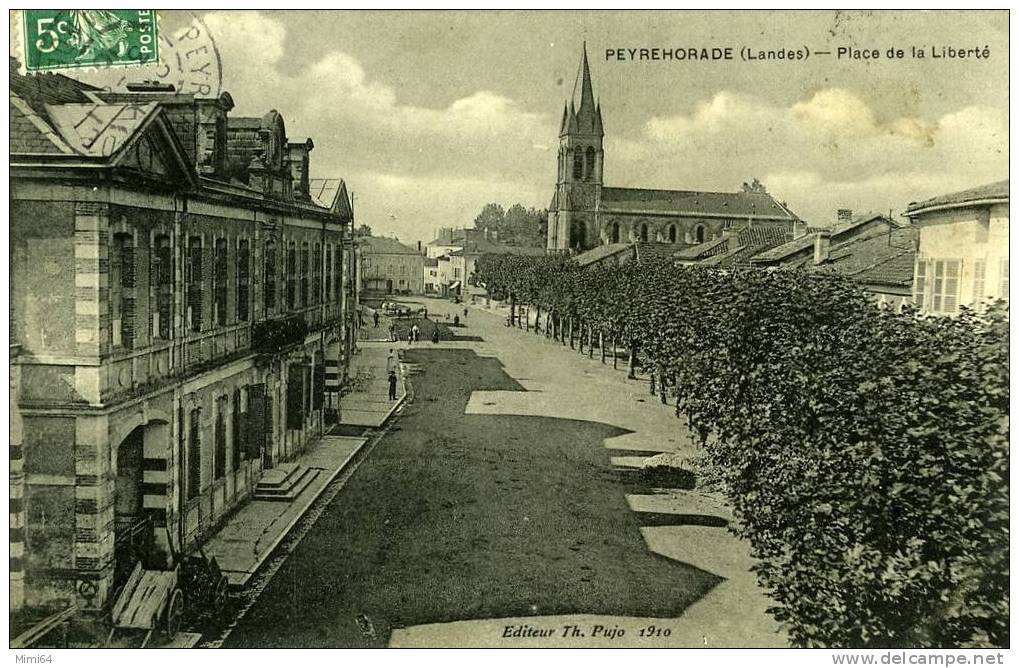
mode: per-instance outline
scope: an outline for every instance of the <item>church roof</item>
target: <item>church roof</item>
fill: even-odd
[[[683,191],[604,187],[601,196],[601,209],[630,213],[641,212],[679,215],[736,218],[752,218],[756,220],[799,220],[796,216],[767,193],[745,192],[731,193],[696,191]]]

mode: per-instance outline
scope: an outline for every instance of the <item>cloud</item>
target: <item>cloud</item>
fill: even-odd
[[[912,200],[1003,178],[1007,171],[1007,114],[976,104],[935,118],[901,116],[883,120],[861,93],[832,86],[783,106],[756,96],[723,91],[695,104],[691,113],[650,117],[638,137],[607,138],[606,173],[619,185],[647,185],[652,187],[731,190],[754,176],[762,178],[773,194],[787,201],[796,212],[811,221],[826,222],[837,208],[888,210],[900,211]],[[625,184],[612,175],[625,174]]]

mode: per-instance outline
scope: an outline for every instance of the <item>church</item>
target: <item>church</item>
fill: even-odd
[[[564,105],[560,130],[556,189],[549,208],[546,252],[581,252],[602,246],[647,242],[674,246],[676,251],[722,238],[727,231],[751,227],[792,237],[794,224],[800,222],[798,217],[762,189],[732,193],[611,187],[604,185],[603,125],[600,104],[595,101],[589,65],[585,46],[580,67],[580,100],[577,106],[575,89],[572,99]]]

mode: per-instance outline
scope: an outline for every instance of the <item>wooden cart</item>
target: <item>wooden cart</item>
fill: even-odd
[[[145,647],[156,630],[162,630],[168,638],[173,638],[179,629],[184,612],[184,593],[178,585],[179,568],[168,570],[145,570],[139,561],[134,568],[112,609],[112,626],[106,644],[108,648],[117,630],[137,630],[146,632],[140,646]]]

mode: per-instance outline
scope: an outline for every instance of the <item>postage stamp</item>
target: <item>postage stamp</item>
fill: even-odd
[[[148,9],[125,10],[80,9],[76,10],[22,10],[24,61],[25,67],[29,71],[92,67],[110,67],[145,64],[158,62],[159,54],[158,24],[155,10]]]

